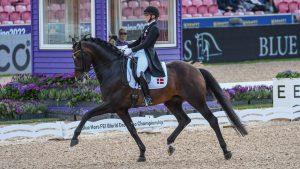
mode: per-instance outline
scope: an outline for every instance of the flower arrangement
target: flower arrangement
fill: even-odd
[[[300,73],[298,72],[294,72],[289,70],[287,71],[281,72],[276,75],[277,80],[278,79],[283,78],[300,78]]]

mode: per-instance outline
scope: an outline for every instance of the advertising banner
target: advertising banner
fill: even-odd
[[[214,27],[218,27],[239,26],[245,26],[272,25],[285,24],[289,24],[293,23],[293,17],[295,17],[291,14],[276,14],[274,15],[264,15],[258,16],[260,15],[252,16],[242,16],[222,17],[192,18],[184,18],[182,22],[183,22],[183,29],[192,28],[197,28]],[[239,23],[237,23],[231,24],[233,20],[239,20]]]
[[[212,62],[219,62],[238,61],[262,59],[275,58],[293,58],[300,57],[300,24],[293,24],[289,25],[258,26],[240,27],[207,28],[189,29],[183,29],[183,59],[187,61],[195,60],[193,61]]]
[[[32,65],[31,44],[31,34],[22,34],[20,35],[11,35],[1,36],[0,41],[0,74],[16,74],[31,73],[32,71]]]

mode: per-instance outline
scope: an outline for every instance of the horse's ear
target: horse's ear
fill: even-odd
[[[76,38],[72,38],[72,43],[73,45],[77,43],[78,42],[74,39]]]

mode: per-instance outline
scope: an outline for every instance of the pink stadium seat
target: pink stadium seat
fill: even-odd
[[[201,6],[203,4],[202,0],[192,0],[192,5],[195,5],[197,7]]]
[[[150,6],[153,6],[158,8],[160,6],[160,2],[155,0],[151,0],[153,1],[150,1]]]
[[[203,0],[203,5],[204,5],[208,6],[213,5],[213,0]]]
[[[187,9],[187,13],[191,14],[195,14],[199,12],[197,12],[197,7],[193,5],[191,7],[190,5]]]
[[[48,21],[51,23],[58,23],[59,21],[56,17],[56,13],[55,15],[56,10],[55,12],[50,10],[48,12]],[[23,21],[25,21],[29,18],[24,19],[26,18],[23,18],[23,14],[22,17]]]
[[[133,16],[133,9],[129,7],[125,8],[122,10],[122,15],[128,18],[129,16]]]
[[[143,8],[142,7],[138,7],[134,9],[134,16],[138,16],[136,17],[140,18],[138,17],[143,16]]]
[[[9,14],[6,12],[0,12],[0,20],[3,24],[3,21],[8,21],[9,19]]]
[[[187,7],[186,6],[182,6],[182,14],[187,14]]]
[[[159,7],[160,15],[167,15],[168,13],[167,8],[165,7]]]
[[[182,17],[185,18],[191,18],[193,16],[190,14],[183,14]]]
[[[209,6],[208,9],[209,13],[212,13],[213,14],[218,12],[218,6],[219,5],[213,4]]]
[[[0,12],[3,12],[4,10],[2,6],[0,6]]]
[[[192,1],[190,0],[183,0],[182,2],[182,6],[183,6],[187,7],[192,5]]]
[[[17,5],[16,6],[16,11],[20,12],[21,13],[27,10],[26,6],[24,5],[19,5],[21,4]]]
[[[12,23],[16,24],[22,24],[26,23],[22,20],[17,20]]]
[[[30,0],[23,0],[24,3],[28,5],[30,5]]]
[[[140,2],[140,7],[145,8],[149,6],[149,2],[144,0]]]
[[[15,22],[13,21],[20,20],[21,19],[20,14],[19,12],[13,12],[9,14],[9,20]]]
[[[201,15],[208,13],[208,9],[206,5],[202,5],[198,7],[198,13],[203,14]]]
[[[88,2],[83,4],[84,8],[85,9],[86,9],[90,10],[91,8],[91,4],[92,3]]]
[[[298,8],[298,3],[296,2],[292,2],[288,4],[289,12],[293,13],[300,8]]]
[[[31,11],[31,5],[27,5],[26,8],[27,11]]]
[[[161,0],[161,4],[160,2],[161,6],[162,7],[163,7],[167,8],[168,6],[168,0]]]
[[[192,17],[202,17],[202,14],[197,14],[199,13],[195,14],[192,14]]]
[[[288,4],[285,2],[280,2],[278,5],[279,14],[280,13],[287,13],[288,11]]]
[[[31,12],[29,11],[25,11],[27,12],[23,12],[21,15],[22,20],[26,22],[27,20],[31,20]]]
[[[5,7],[4,5],[4,11],[10,13],[15,11],[15,7],[10,5],[6,5]]]
[[[202,17],[212,17],[214,15],[210,13],[206,13],[202,15],[204,16]]]
[[[279,3],[283,2],[283,0],[273,0],[275,7],[278,7]]]
[[[60,4],[51,4],[50,6],[50,10],[55,11],[53,12],[60,10],[61,10],[61,8]]]
[[[4,6],[9,5],[10,5],[10,1],[8,0],[1,0],[1,4],[0,5]]]
[[[131,7],[133,9],[139,7],[139,3],[136,1],[129,1],[128,3],[128,7]]]
[[[60,21],[58,22],[64,23],[65,21],[65,11],[63,10],[58,10],[56,13],[56,18]]]
[[[0,22],[0,26],[2,24],[1,20]]]
[[[81,9],[80,12],[80,21],[82,22],[86,22],[90,21],[90,17],[91,19],[90,15],[90,11],[87,9]]]
[[[168,20],[168,15],[161,15],[160,18],[160,20]]]
[[[283,0],[283,2],[289,3],[295,1],[293,0]]]
[[[31,24],[31,19],[27,20],[24,22],[27,24]]]
[[[128,7],[128,3],[126,2],[122,2],[122,9],[127,8]]]

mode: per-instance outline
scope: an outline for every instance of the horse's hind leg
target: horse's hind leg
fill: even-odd
[[[199,104],[199,101],[188,101],[193,107],[197,109],[208,122],[215,132],[218,139],[220,145],[223,151],[225,159],[227,160],[231,158],[232,155],[230,151],[227,150],[227,146],[225,142],[219,127],[218,120],[213,114],[209,108],[208,107],[205,101],[201,101]]]
[[[176,138],[181,132],[191,121],[191,120],[182,109],[182,99],[173,97],[173,99],[164,103],[165,105],[171,112],[176,118],[179,124],[178,125],[171,135],[168,137],[167,141],[168,147],[168,151],[169,155],[172,155],[175,150],[175,149],[172,145],[174,142]]]
[[[140,155],[137,161],[139,162],[143,162],[146,161],[145,154],[146,149],[143,143],[139,137],[137,133],[137,131],[128,112],[128,110],[124,110],[122,111],[118,111],[117,113],[122,120],[126,126],[131,135],[134,139],[136,142],[138,146],[140,151]]]

